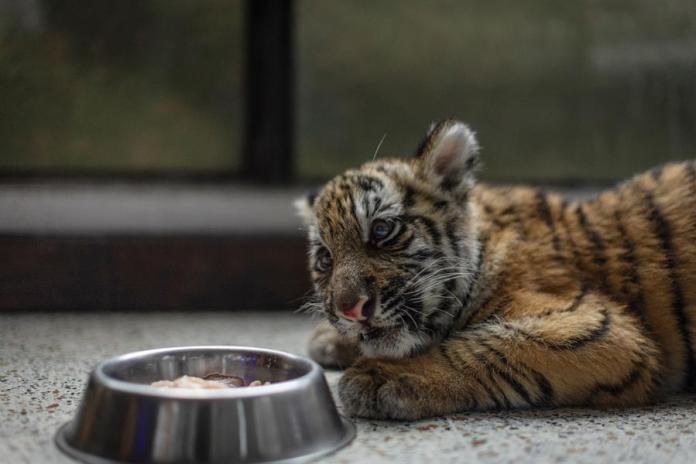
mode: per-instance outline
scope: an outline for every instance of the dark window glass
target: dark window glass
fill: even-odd
[[[152,171],[218,172],[235,169],[238,164],[242,122],[242,1],[226,0],[0,0],[0,171],[27,170],[45,172],[79,171],[135,172]]]
[[[484,150],[485,178],[499,181],[609,181],[666,161],[696,156],[696,3],[692,0],[654,1],[650,0],[586,1],[529,0],[517,2],[498,0],[422,0],[322,1],[301,0],[298,5],[299,169],[302,176],[323,178],[371,158],[381,136],[388,133],[381,150],[382,156],[411,154],[430,120],[451,116],[467,119],[478,132]]]

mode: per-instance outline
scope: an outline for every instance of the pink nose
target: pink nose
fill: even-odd
[[[339,315],[344,318],[353,321],[363,321],[368,319],[368,316],[363,312],[364,306],[368,299],[367,297],[361,297],[355,305],[349,308],[344,309],[340,311]]]

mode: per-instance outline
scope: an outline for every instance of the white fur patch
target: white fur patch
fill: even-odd
[[[293,205],[298,215],[302,220],[305,226],[313,225],[316,221],[316,217],[312,207],[306,197],[301,197],[293,200]]]
[[[402,358],[407,357],[417,350],[423,345],[423,341],[419,335],[409,332],[406,328],[402,328],[396,338],[397,342],[395,344],[391,339],[370,341],[360,343],[360,349],[363,355],[367,357]]]

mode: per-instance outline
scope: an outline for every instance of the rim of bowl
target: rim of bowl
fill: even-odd
[[[322,373],[321,367],[311,359],[278,350],[245,346],[207,345],[199,346],[182,346],[151,349],[128,353],[110,358],[97,364],[92,374],[97,382],[110,389],[121,392],[156,397],[199,400],[204,399],[222,399],[261,396],[293,391],[309,386],[317,377],[321,377]],[[203,389],[163,388],[117,379],[107,374],[104,370],[112,365],[151,355],[180,353],[187,351],[253,352],[278,356],[299,364],[303,364],[310,368],[306,373],[298,377],[266,385],[223,389]]]

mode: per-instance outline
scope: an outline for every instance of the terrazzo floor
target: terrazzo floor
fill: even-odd
[[[262,346],[305,355],[305,342],[314,322],[300,315],[271,312],[193,312],[186,313],[143,312],[103,313],[0,313],[0,463],[71,463],[53,445],[53,435],[58,427],[71,418],[78,404],[87,373],[100,360],[130,351],[176,345],[228,344]],[[614,411],[579,409],[482,413],[465,413],[418,422],[403,423],[356,420],[358,435],[351,445],[321,461],[333,463],[428,462],[496,463],[500,462],[531,463],[559,462],[608,463],[696,463],[696,396],[681,396],[651,407]],[[341,373],[328,372],[327,377],[333,390]]]

